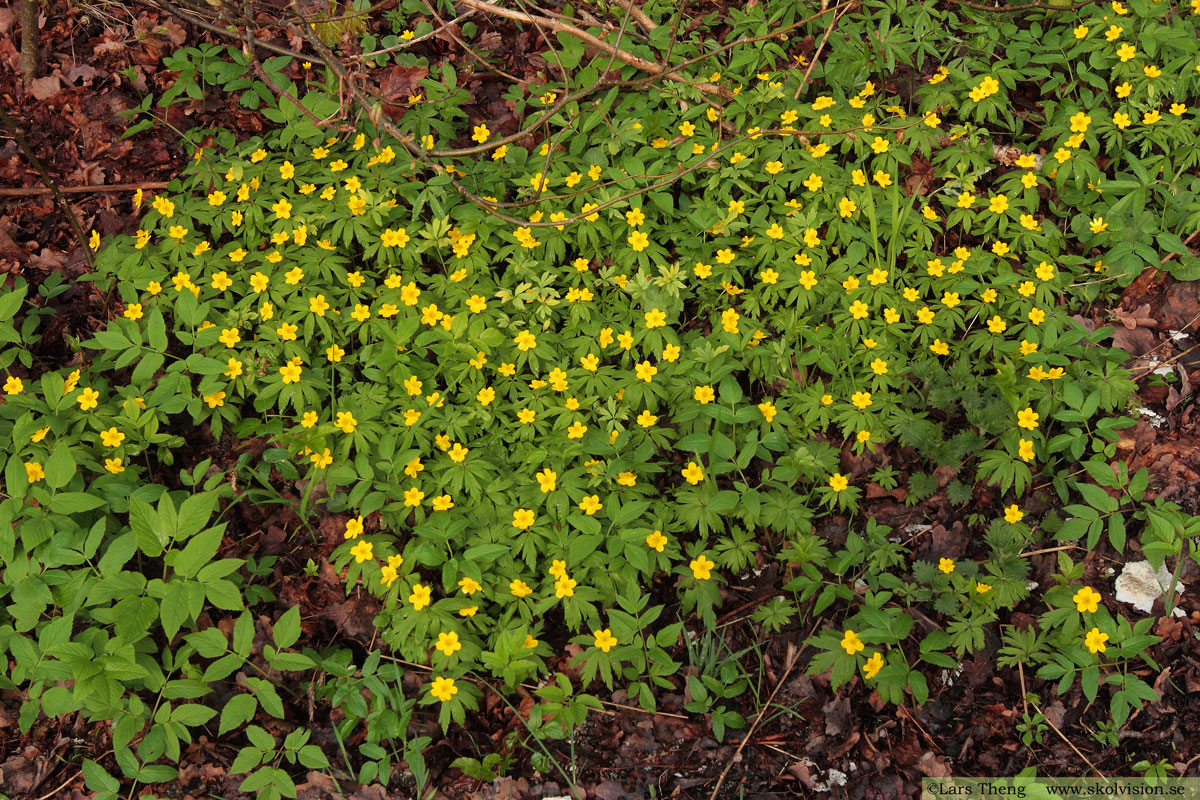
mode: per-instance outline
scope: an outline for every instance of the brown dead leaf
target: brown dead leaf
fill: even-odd
[[[1141,356],[1154,348],[1157,342],[1154,333],[1149,328],[1133,326],[1131,327],[1119,327],[1115,329],[1112,338],[1114,346],[1136,356]]]
[[[918,769],[926,776],[935,778],[948,777],[952,776],[952,771],[944,758],[935,754],[930,751],[926,751],[921,757],[917,765]]]
[[[296,800],[326,800],[335,796],[337,786],[331,777],[322,772],[313,770],[307,773],[305,782],[296,785]]]
[[[1132,329],[1136,327],[1156,327],[1158,323],[1151,315],[1151,310],[1149,304],[1144,304],[1131,312],[1127,312],[1121,309],[1114,310],[1114,315],[1127,329]]]
[[[120,52],[126,48],[125,42],[120,38],[108,38],[108,33],[106,33],[100,42],[93,46],[93,51],[94,55],[99,56]]]
[[[187,40],[187,33],[181,25],[172,17],[167,17],[160,26],[160,30],[165,29],[165,33],[169,41],[176,47],[182,46]]]
[[[35,79],[28,84],[27,89],[30,95],[40,101],[44,101],[57,94],[62,90],[61,82],[57,74],[45,77]]]
[[[838,737],[851,728],[851,709],[849,699],[844,695],[839,695],[824,705],[822,710],[825,714],[825,735]]]
[[[65,74],[66,81],[70,84],[74,85],[81,80],[86,83],[90,83],[97,77],[101,76],[103,73],[95,68],[88,64],[78,64],[70,67]]]
[[[1160,618],[1154,629],[1156,635],[1173,642],[1179,642],[1183,636],[1184,625],[1180,620],[1165,616]]]
[[[409,96],[418,93],[419,82],[429,74],[429,70],[424,67],[411,67],[395,66],[384,76],[380,83],[380,93],[384,100],[394,103],[406,103]]]
[[[1059,700],[1055,700],[1044,707],[1044,712],[1047,720],[1052,725],[1061,729],[1064,723],[1066,712],[1065,705]]]

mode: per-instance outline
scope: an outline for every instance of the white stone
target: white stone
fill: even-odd
[[[1155,600],[1164,596],[1173,576],[1164,562],[1156,573],[1149,561],[1143,560],[1126,564],[1114,583],[1116,601],[1130,605],[1139,610],[1147,613],[1151,612]],[[1184,584],[1177,581],[1175,592],[1176,598],[1184,589]],[[1183,616],[1183,610],[1176,608],[1172,612],[1177,616]]]

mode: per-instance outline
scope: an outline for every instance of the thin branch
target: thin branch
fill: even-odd
[[[242,36],[236,30],[232,30],[215,23],[201,16],[193,9],[184,9],[169,0],[142,0],[145,4],[168,12],[191,24],[224,37],[242,41]],[[256,37],[250,37],[255,46],[280,55],[290,56],[302,61],[309,60],[309,56],[299,52],[267,42]]]
[[[670,69],[622,50],[574,26],[546,17],[540,17],[504,8],[483,0],[463,0],[464,5],[491,14],[530,24],[539,24],[557,32],[570,34],[589,45],[616,58],[626,64],[655,76],[661,76],[672,80],[689,84],[709,94],[714,94],[728,100],[733,96],[729,90],[707,83],[694,84],[677,72],[675,68]]]
[[[1076,3],[1066,6],[1051,5],[1034,2],[1018,5],[990,6],[968,0],[950,0],[956,4],[983,11],[998,13],[1014,13],[1027,10],[1038,9],[1051,10],[1057,12],[1068,12],[1078,10],[1092,4],[1091,0]]]
[[[408,48],[433,37],[444,30],[474,15],[475,11],[471,10],[445,23],[438,17],[439,27],[421,35],[395,45],[366,53],[345,56],[345,61],[352,62],[370,59],[380,55]]]
[[[36,78],[38,62],[37,58],[38,42],[38,15],[37,0],[20,0],[20,20],[22,29],[20,59],[20,70],[22,81],[26,86]]]
[[[635,4],[632,0],[613,0],[614,3],[628,12],[647,33],[651,33],[659,26],[645,14],[640,7]]]
[[[710,796],[710,800],[714,800],[719,796],[720,790],[732,766],[752,737],[773,702],[775,697],[786,681],[798,661],[798,652],[794,645],[789,642],[785,660],[785,669],[763,707],[758,714],[721,773]]]
[[[46,186],[54,196],[64,213],[82,249],[85,258],[90,268],[94,263],[94,259],[81,225],[73,209],[56,183],[43,166],[26,141],[14,119],[0,105],[0,119],[28,161],[39,174]]]
[[[146,182],[144,183],[129,183],[89,186],[60,186],[59,191],[64,194],[102,193],[132,191],[139,189],[148,189],[159,190],[167,188],[168,182]],[[51,188],[44,187],[16,188],[0,188],[0,196],[37,196],[55,193]]]
[[[458,47],[462,48],[464,52],[485,68],[489,72],[501,78],[505,78],[516,84],[521,84],[521,79],[501,69],[483,57],[472,47],[453,31],[448,28],[439,15],[437,9],[430,0],[425,0],[425,6],[439,25],[442,25],[446,32]],[[476,12],[469,11],[463,17]]]
[[[793,96],[793,100],[797,100],[805,87],[812,72],[829,38],[841,17],[849,11],[850,7],[849,4],[840,6],[833,19],[827,27],[823,35]]]

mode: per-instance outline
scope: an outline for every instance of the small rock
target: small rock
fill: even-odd
[[[1114,583],[1116,601],[1132,605],[1139,610],[1147,613],[1151,612],[1155,601],[1166,594],[1166,589],[1171,583],[1172,575],[1164,562],[1156,573],[1149,561],[1127,563]],[[1184,589],[1184,584],[1177,581],[1175,592],[1176,598]],[[1176,607],[1172,612],[1179,617],[1183,612]]]

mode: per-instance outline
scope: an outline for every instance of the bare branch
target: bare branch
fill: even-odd
[[[541,25],[552,30],[574,36],[592,47],[610,55],[625,64],[636,68],[651,75],[689,84],[706,93],[719,96],[727,100],[732,98],[732,91],[707,83],[694,83],[682,76],[678,72],[615,47],[585,31],[561,21],[507,9],[484,0],[463,0],[464,5],[491,14],[530,24]]]
[[[628,12],[647,33],[652,33],[658,26],[655,22],[648,17],[632,0],[613,0],[614,3]]]

